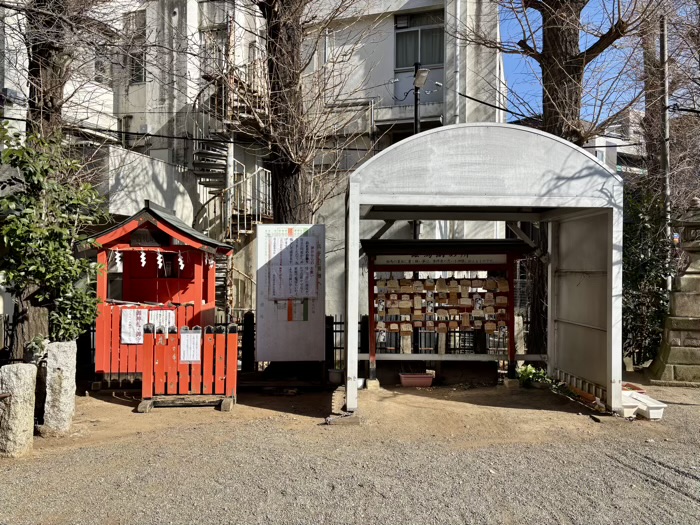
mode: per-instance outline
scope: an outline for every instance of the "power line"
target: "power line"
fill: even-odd
[[[481,104],[498,110],[503,111],[512,115],[530,119],[530,118],[536,121],[540,121],[542,119],[528,115],[510,110],[497,105],[470,96],[460,92],[457,92],[457,94],[465,98],[476,102]]]
[[[674,112],[685,112],[695,114],[700,114],[700,110],[692,108],[683,108],[681,107],[677,104],[673,104],[668,107],[668,109]]]

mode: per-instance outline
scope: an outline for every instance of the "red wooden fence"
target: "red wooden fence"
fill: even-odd
[[[185,362],[181,342],[182,333],[144,333],[143,356],[142,369],[142,399],[147,400],[156,396],[173,395],[218,395],[235,398],[236,392],[238,361],[238,335],[234,324],[226,333],[222,327],[216,334],[210,325],[202,330],[198,358]]]
[[[120,336],[122,311],[128,309],[169,310],[175,311],[176,327],[180,328],[184,326],[192,326],[194,315],[194,305],[184,305],[176,307],[159,306],[115,305],[101,302],[98,306],[98,316],[96,324],[95,371],[107,380],[121,380],[134,381],[142,371],[143,345],[122,344]]]

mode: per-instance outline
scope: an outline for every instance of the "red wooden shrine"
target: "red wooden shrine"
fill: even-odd
[[[101,234],[96,240],[98,246],[97,261],[104,269],[98,274],[97,293],[99,300],[95,347],[95,372],[107,381],[142,379],[145,399],[161,394],[178,394],[183,395],[206,394],[235,395],[235,379],[237,368],[237,335],[234,328],[214,330],[215,316],[216,255],[232,256],[232,247],[209,238],[185,224],[170,211],[146,201],[146,206],[130,218]],[[183,335],[195,328],[202,327],[199,349],[187,349],[195,352],[195,359],[182,353]],[[126,319],[137,322],[126,326]],[[130,326],[129,338],[124,334]]]

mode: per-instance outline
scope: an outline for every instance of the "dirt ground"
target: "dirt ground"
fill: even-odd
[[[134,412],[138,400],[125,394],[78,398],[72,433],[62,438],[36,438],[33,454],[18,460],[0,460],[0,525],[61,523],[317,523],[700,523],[700,389],[648,388],[651,396],[669,404],[663,421],[653,422],[605,416],[595,423],[586,407],[548,391],[525,389],[510,391],[501,386],[493,388],[386,389],[360,392],[360,426],[330,426],[323,424],[331,403],[327,392],[301,392],[293,397],[241,391],[238,405],[228,414],[209,408],[157,408],[147,415]]]
[[[360,390],[361,440],[371,440],[378,436],[397,441],[411,442],[427,440],[452,441],[455,445],[475,448],[499,444],[526,444],[568,442],[595,439],[630,437],[660,439],[673,435],[677,429],[666,422],[631,421],[611,416],[602,416],[605,424],[595,424],[588,416],[596,413],[584,406],[552,392],[533,389],[508,390],[500,386],[493,388],[446,387],[419,389],[397,387],[375,391]],[[312,432],[329,415],[330,395],[326,392],[302,392],[294,396],[269,394],[252,391],[240,393],[239,402],[231,413],[224,413],[209,407],[157,408],[147,415],[134,411],[139,399],[128,393],[98,394],[91,397],[76,397],[76,411],[72,432],[66,437],[45,439],[38,437],[35,442],[33,457],[76,447],[100,446],[147,433],[161,434],[183,428],[203,429],[211,425],[238,426],[261,420],[272,420],[283,428]],[[673,403],[700,403],[700,390],[655,387],[652,394]]]

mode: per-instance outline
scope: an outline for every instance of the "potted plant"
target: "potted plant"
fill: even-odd
[[[528,364],[518,370],[518,378],[521,387],[532,388],[549,388],[552,382],[548,377],[545,369],[537,369],[531,365]]]

